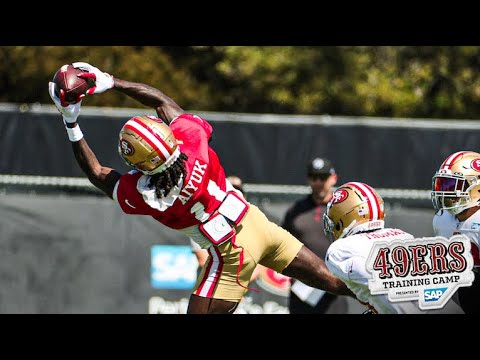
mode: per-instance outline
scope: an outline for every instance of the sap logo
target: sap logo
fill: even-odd
[[[190,246],[170,245],[155,245],[151,247],[151,284],[152,288],[160,289],[164,288],[171,289],[192,289],[195,284],[197,273],[198,262],[195,256],[192,252]]]
[[[445,288],[425,289],[424,292],[424,300],[427,302],[440,300],[438,299],[444,294],[447,289],[446,286]]]

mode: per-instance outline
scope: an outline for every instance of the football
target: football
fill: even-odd
[[[77,76],[78,75],[85,71],[83,71],[70,65],[64,65],[54,74],[53,81],[55,85],[55,93],[60,99],[60,88],[65,92],[65,102],[69,104],[74,104],[81,100],[79,96],[86,93],[89,88],[94,85],[94,81],[88,78],[88,81]]]

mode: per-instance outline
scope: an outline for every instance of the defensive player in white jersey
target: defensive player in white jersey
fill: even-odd
[[[328,204],[323,217],[325,233],[333,243],[328,248],[325,261],[328,267],[333,273],[344,281],[357,297],[360,302],[367,305],[374,313],[385,314],[453,313],[463,313],[453,301],[448,302],[443,309],[424,311],[419,308],[418,301],[390,302],[387,295],[372,295],[368,287],[368,281],[372,276],[366,269],[366,264],[375,239],[379,239],[389,241],[414,239],[413,235],[400,229],[384,227],[384,201],[373,188],[362,182],[349,182],[337,188]]]
[[[125,213],[135,215],[149,215],[162,224],[179,231],[195,240],[203,248],[208,249],[210,255],[199,276],[189,302],[187,313],[233,313],[247,288],[256,264],[261,264],[287,276],[297,278],[311,286],[336,294],[353,295],[344,283],[330,272],[323,261],[291,234],[271,221],[254,205],[247,202],[240,192],[235,191],[231,183],[226,179],[224,170],[215,151],[209,144],[213,128],[207,121],[199,116],[187,113],[169,97],[159,90],[145,84],[126,81],[110,75],[87,63],[75,63],[72,65],[85,71],[80,77],[93,79],[96,83],[88,90],[86,95],[99,93],[114,89],[154,109],[158,116],[135,116],[125,123],[118,136],[118,148],[120,155],[133,170],[125,174],[121,174],[113,169],[100,164],[84,137],[77,120],[80,112],[81,101],[64,107],[56,94],[54,82],[49,84],[49,93],[63,119],[76,160],[93,185],[117,202]]]
[[[458,291],[458,300],[463,310],[468,314],[480,314],[480,259],[479,255],[480,239],[480,153],[469,151],[459,151],[448,156],[433,176],[431,197],[436,213],[433,219],[433,229],[435,235],[449,238],[456,234],[463,234],[471,239],[471,251],[473,258],[475,279],[471,287],[461,287]]]

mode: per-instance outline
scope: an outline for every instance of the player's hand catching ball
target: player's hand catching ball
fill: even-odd
[[[62,115],[64,123],[72,123],[76,122],[80,112],[81,104],[81,100],[75,104],[67,105],[69,106],[63,107],[59,98],[55,93],[55,83],[49,81],[49,92],[50,96],[55,104],[57,108]]]
[[[86,93],[89,94],[94,94],[101,93],[109,89],[113,88],[114,84],[113,76],[105,72],[100,71],[99,69],[87,63],[83,62],[75,62],[71,65],[82,70],[85,72],[77,76],[86,79],[91,79],[95,81],[95,85],[88,89]]]

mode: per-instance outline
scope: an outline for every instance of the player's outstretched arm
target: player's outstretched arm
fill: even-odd
[[[340,295],[344,295],[356,298],[356,297],[353,293],[340,278],[336,277],[333,273],[330,272],[324,262],[322,260],[322,264],[318,270],[321,274],[320,278],[323,280],[323,283],[317,284],[316,287],[320,287],[318,285],[325,290],[334,294]]]
[[[93,185],[104,192],[108,197],[113,198],[113,192],[115,185],[120,178],[121,174],[110,168],[102,166],[89,146],[84,137],[77,120],[81,107],[81,101],[75,104],[69,105],[65,107],[62,106],[60,100],[56,95],[54,91],[55,85],[51,81],[49,84],[49,93],[58,110],[61,114],[69,139],[72,143],[72,147],[76,160]]]
[[[324,261],[321,259],[305,246],[303,246],[297,255],[297,256],[284,270],[282,274],[299,280],[309,286],[324,290],[333,294],[350,296],[356,299],[356,297],[343,281],[332,273],[328,268]]]
[[[131,97],[144,105],[155,109],[158,116],[168,124],[175,118],[186,112],[172,99],[159,90],[143,83],[137,83],[119,79],[114,77],[114,86],[113,88]]]
[[[77,162],[92,184],[103,192],[108,196],[113,199],[113,191],[117,182],[120,178],[121,174],[113,169],[108,167],[102,166],[84,138],[83,136],[79,141],[72,141],[72,148]],[[78,127],[78,123],[71,124],[73,125],[68,124],[67,127],[71,126]]]
[[[102,71],[88,63],[82,62],[75,62],[71,65],[84,71],[86,71],[78,77],[93,79],[95,83],[87,92],[87,94],[94,94],[101,93],[112,88],[125,94],[144,105],[155,109],[158,116],[169,125],[173,119],[186,112],[174,101],[159,90],[143,83],[139,83],[122,80]]]

